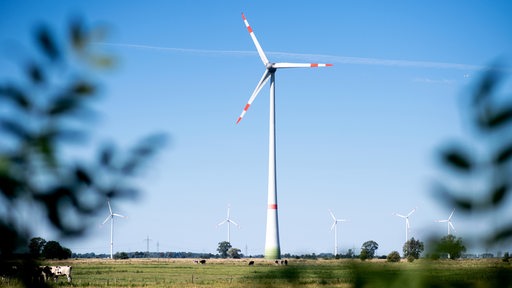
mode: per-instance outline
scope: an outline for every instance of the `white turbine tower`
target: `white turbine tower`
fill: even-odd
[[[342,219],[337,219],[331,210],[329,210],[329,212],[334,222],[333,223],[331,227],[331,232],[334,228],[334,256],[338,255],[338,248],[337,231],[337,226],[338,222],[345,222],[348,220]]]
[[[227,223],[228,228],[227,237],[227,242],[231,243],[230,240],[230,224],[233,224],[239,228],[240,228],[239,224],[238,224],[230,218],[230,207],[228,206],[227,212],[227,216],[225,220],[224,220],[218,224],[217,223],[217,227],[218,227],[226,223]]]
[[[252,94],[248,102],[244,108],[236,123],[240,122],[262,88],[270,78],[270,100],[269,123],[269,158],[268,181],[268,195],[267,218],[266,232],[265,251],[265,258],[270,259],[280,259],[280,248],[278,222],[277,190],[276,177],[276,155],[275,150],[276,146],[275,137],[275,72],[281,68],[307,68],[332,66],[332,64],[304,63],[273,63],[268,60],[253,31],[243,13],[242,18],[251,37],[262,61],[265,66],[265,71]]]
[[[409,238],[408,234],[410,229],[409,216],[410,216],[415,212],[416,208],[415,208],[406,215],[405,216],[400,214],[394,213],[394,215],[405,219],[405,241],[406,243],[409,239]]]
[[[109,201],[107,201],[108,206],[109,210],[109,214],[102,224],[103,225],[108,221],[110,220],[111,227],[110,232],[110,258],[113,259],[113,239],[114,221],[114,216],[118,217],[125,218],[125,216],[119,214],[113,213],[111,206]]]
[[[451,230],[452,228],[454,232],[455,230],[455,229],[451,221],[451,219],[454,213],[455,209],[455,207],[448,218],[449,219],[441,220],[436,220],[435,222],[443,223],[447,223],[447,232],[449,236],[451,234]]]

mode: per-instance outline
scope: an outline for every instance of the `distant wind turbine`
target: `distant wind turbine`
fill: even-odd
[[[455,229],[451,221],[453,215],[455,210],[455,207],[448,218],[449,219],[441,220],[436,220],[435,222],[443,223],[447,223],[447,232],[449,236],[451,234],[451,230],[452,228],[454,232],[455,230]]]
[[[394,215],[395,215],[404,219],[405,219],[405,241],[406,243],[409,239],[408,232],[409,234],[410,227],[409,216],[410,216],[415,212],[416,208],[413,209],[413,210],[406,215],[405,216],[400,214],[394,213]]]
[[[332,64],[304,63],[278,63],[270,62],[267,58],[244,14],[242,12],[242,18],[262,61],[265,66],[265,70],[262,77],[258,83],[249,100],[243,110],[236,123],[238,124],[242,119],[264,85],[270,80],[270,102],[269,125],[269,157],[268,180],[268,195],[267,218],[266,230],[265,253],[265,258],[270,259],[280,259],[281,255],[280,250],[278,220],[277,191],[276,176],[276,155],[275,148],[276,148],[275,135],[275,73],[278,69],[285,68],[308,68],[332,66]]]
[[[338,255],[338,249],[337,230],[337,226],[338,222],[345,222],[348,220],[342,219],[337,219],[331,210],[329,210],[329,212],[334,222],[333,223],[331,227],[331,230],[335,229],[334,230],[334,256]]]
[[[125,216],[115,213],[113,213],[111,206],[109,201],[107,201],[108,206],[109,210],[109,214],[102,224],[103,225],[108,221],[110,220],[111,227],[110,232],[110,258],[113,259],[113,239],[114,221],[114,216],[118,217],[125,218]]]
[[[228,206],[227,212],[227,216],[225,220],[224,220],[218,224],[217,223],[217,227],[218,227],[226,223],[227,223],[228,228],[227,233],[227,242],[231,243],[230,240],[230,224],[233,224],[239,228],[240,228],[239,224],[238,224],[230,218],[230,206]]]

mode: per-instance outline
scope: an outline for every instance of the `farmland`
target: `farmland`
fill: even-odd
[[[399,263],[388,263],[378,260],[363,262],[356,260],[291,260],[287,266],[279,265],[257,258],[253,266],[248,266],[248,259],[234,260],[209,260],[203,265],[194,263],[192,259],[145,259],[111,260],[96,259],[78,260],[54,261],[44,263],[51,265],[73,265],[73,283],[69,284],[61,277],[55,286],[92,287],[253,287],[512,287],[512,266],[499,260],[445,260],[433,261],[421,260],[410,263],[403,261]],[[19,287],[15,281],[10,282],[3,280],[1,287]]]

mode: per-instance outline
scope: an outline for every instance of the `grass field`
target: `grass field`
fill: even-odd
[[[363,262],[356,260],[291,260],[287,266],[279,265],[257,258],[254,265],[249,267],[247,259],[235,260],[222,260],[212,259],[203,265],[194,263],[192,259],[146,259],[112,260],[89,259],[85,260],[51,261],[44,264],[53,265],[73,265],[73,284],[67,284],[65,277],[61,277],[53,286],[91,287],[512,287],[512,265],[498,260],[464,260],[458,261],[444,260],[434,261],[420,260],[413,262],[388,263],[378,260]],[[18,283],[5,281],[0,282],[0,287],[19,287]]]

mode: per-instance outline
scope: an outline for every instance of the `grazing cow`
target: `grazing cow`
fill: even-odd
[[[56,283],[59,275],[60,276],[65,275],[67,278],[68,282],[71,282],[72,280],[71,274],[72,266],[50,266],[51,272]]]
[[[39,266],[38,273],[38,277],[40,277],[43,281],[41,282],[45,282],[52,277],[53,277],[53,273],[51,267],[49,266]]]
[[[248,265],[250,266],[254,265],[254,261],[250,261]]]
[[[203,259],[198,262],[201,264],[205,264],[206,262],[207,261]]]

